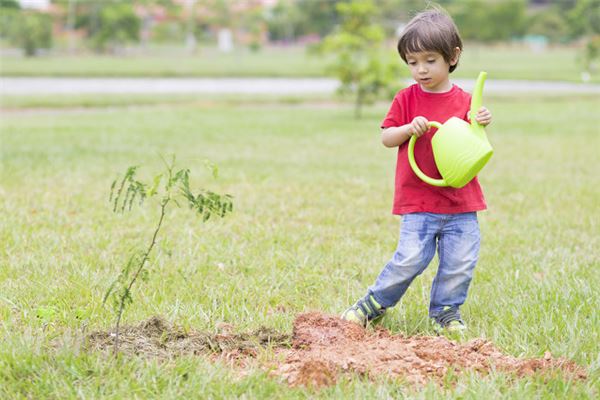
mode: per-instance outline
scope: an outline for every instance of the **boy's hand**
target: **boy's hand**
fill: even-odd
[[[419,116],[417,116],[412,120],[409,132],[410,136],[415,136],[418,138],[421,136],[430,129],[429,124],[428,126],[428,121],[425,117]]]
[[[490,124],[492,120],[492,115],[490,111],[486,108],[485,107],[481,107],[478,111],[476,117],[476,121],[480,124],[484,126],[486,126]]]

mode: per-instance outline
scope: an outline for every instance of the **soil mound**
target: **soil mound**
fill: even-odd
[[[490,342],[482,339],[477,339],[461,344],[443,337],[391,335],[386,329],[378,329],[370,332],[355,324],[344,321],[336,317],[317,313],[300,314],[294,322],[293,348],[278,352],[286,357],[284,363],[274,367],[273,373],[284,378],[291,386],[302,385],[322,386],[334,383],[338,374],[358,374],[372,379],[391,378],[400,378],[417,385],[422,385],[431,380],[441,382],[449,372],[458,375],[465,372],[475,371],[485,374],[493,370],[500,370],[521,376],[552,371],[564,373],[576,379],[586,379],[586,372],[574,362],[561,358],[553,358],[549,352],[541,359],[520,359],[504,354]]]
[[[226,324],[219,326],[220,332],[214,334],[183,329],[172,325],[160,317],[153,317],[134,326],[125,326],[121,329],[119,351],[127,355],[137,355],[165,359],[186,355],[209,355],[214,360],[226,360],[232,366],[241,367],[240,373],[245,375],[248,364],[261,365],[274,376],[282,378],[291,386],[304,386],[319,387],[333,385],[342,374],[363,376],[369,379],[401,379],[412,385],[423,385],[430,381],[441,383],[448,374],[456,376],[466,372],[475,372],[486,374],[493,370],[499,370],[519,376],[549,373],[561,374],[572,379],[587,379],[585,370],[574,362],[563,358],[554,358],[548,351],[543,358],[521,359],[504,354],[489,341],[477,339],[464,343],[459,343],[443,337],[394,335],[382,328],[370,330],[330,315],[312,312],[298,315],[294,323],[292,336],[265,328],[250,333],[232,334],[233,326]],[[113,351],[114,332],[94,332],[87,337],[86,346],[88,350]],[[274,361],[266,361],[256,356],[259,350],[267,347],[274,348]]]

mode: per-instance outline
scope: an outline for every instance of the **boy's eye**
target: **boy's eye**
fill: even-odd
[[[427,62],[429,63],[433,63],[437,60],[433,59],[428,59]]]
[[[416,65],[416,62],[414,61],[409,61],[408,64],[411,65]]]

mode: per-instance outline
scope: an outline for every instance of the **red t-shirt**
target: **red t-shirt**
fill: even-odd
[[[426,183],[416,176],[409,164],[407,152],[408,140],[398,147],[395,181],[395,192],[393,210],[393,214],[404,214],[416,212],[425,212],[451,214],[486,210],[486,203],[480,185],[476,177],[465,186],[459,189],[450,187],[436,187]],[[443,93],[432,93],[424,92],[417,83],[398,92],[382,124],[382,128],[402,126],[411,122],[417,116],[423,116],[429,120],[444,123],[453,116],[466,120],[472,96],[454,84],[450,91]],[[416,141],[414,153],[417,164],[424,173],[433,178],[441,178],[435,163],[431,145],[431,140],[437,129],[432,128]]]

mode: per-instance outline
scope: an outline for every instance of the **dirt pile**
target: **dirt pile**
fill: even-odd
[[[171,325],[161,317],[154,317],[135,326],[124,326],[120,335],[120,352],[129,355],[138,355],[165,359],[185,355],[209,355],[215,360],[227,360],[231,366],[240,367],[240,374],[246,374],[245,368],[249,365],[260,365],[276,377],[282,378],[291,386],[308,386],[319,387],[333,385],[342,374],[363,376],[372,379],[402,379],[413,385],[422,385],[431,380],[441,383],[449,373],[456,375],[473,371],[484,374],[497,370],[521,376],[537,373],[559,373],[571,379],[586,379],[586,371],[573,362],[563,358],[554,358],[547,352],[543,358],[529,359],[520,359],[504,354],[489,341],[477,339],[464,343],[459,343],[442,337],[393,335],[385,329],[367,330],[355,324],[344,321],[334,316],[313,312],[298,315],[295,321],[292,335],[282,334],[273,330],[262,328],[252,333],[232,334],[232,325],[222,325],[219,333],[213,334],[182,329]],[[92,350],[113,351],[114,334],[110,332],[94,332],[87,337],[87,349]],[[284,362],[262,361],[256,357],[260,350],[267,347],[274,348],[274,359]]]
[[[304,385],[320,386],[332,384],[340,373],[357,374],[373,379],[383,377],[404,379],[412,384],[422,385],[431,379],[440,382],[451,371],[456,375],[473,370],[485,374],[493,370],[500,370],[522,376],[540,372],[557,371],[578,379],[586,378],[586,372],[574,362],[561,358],[555,359],[548,352],[542,359],[520,359],[504,354],[490,342],[482,339],[477,339],[461,344],[442,337],[420,336],[407,337],[400,335],[392,335],[389,331],[380,328],[373,331],[368,331],[357,325],[343,321],[336,317],[315,313],[306,313],[298,316],[294,322],[293,347],[279,352],[285,356],[284,364],[276,365],[273,373],[286,379],[291,386]]]

